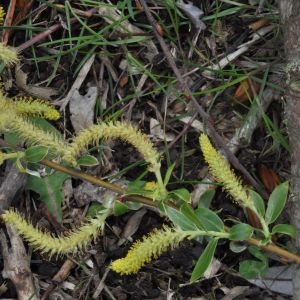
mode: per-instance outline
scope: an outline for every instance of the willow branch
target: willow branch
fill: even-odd
[[[106,188],[110,189],[119,194],[126,195],[126,190],[114,184],[105,182],[98,178],[86,173],[77,170],[72,168],[65,167],[53,162],[46,160],[42,160],[40,163],[56,170],[68,174],[73,177],[84,180],[96,185]],[[272,243],[266,244],[268,245],[263,245],[262,240],[251,238],[247,240],[246,239],[245,243],[256,246],[262,249],[267,252],[273,253],[287,260],[295,263],[300,264],[300,256],[294,253],[288,251]],[[127,195],[123,199],[134,202],[145,204],[145,205],[157,208],[158,203],[147,197],[136,195]],[[174,208],[176,208],[172,203],[168,203]],[[230,228],[225,227],[226,231]]]

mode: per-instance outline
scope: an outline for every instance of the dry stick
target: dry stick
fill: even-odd
[[[180,132],[172,142],[167,145],[167,148],[170,149],[174,146],[175,142],[176,144],[178,140],[184,135],[185,135],[188,130],[189,129],[196,118],[198,114],[197,112],[196,112],[185,125],[181,132]]]
[[[190,89],[183,78],[173,59],[169,49],[163,38],[162,38],[157,29],[157,24],[150,11],[147,5],[145,0],[141,0],[141,3],[144,9],[146,15],[150,23],[153,28],[155,35],[170,66],[178,80],[184,90],[184,94],[186,94],[187,98],[191,100],[196,109],[203,120],[207,125],[211,136],[214,141],[219,147],[223,149],[228,159],[235,168],[241,172],[248,180],[251,184],[260,194],[264,195],[265,192],[241,163],[239,161],[234,154],[231,153],[227,146],[224,142],[222,138],[217,132],[214,127],[210,119],[210,117],[199,104],[196,99],[192,94]]]
[[[114,184],[105,182],[89,174],[81,172],[75,169],[65,167],[53,162],[46,160],[42,160],[40,163],[56,170],[70,175],[73,177],[81,179],[89,182],[96,185],[110,189],[120,194],[126,194],[126,190]],[[293,262],[300,264],[300,256],[284,249],[274,244],[270,243],[264,246],[261,241],[257,239],[251,238],[244,241],[247,243],[261,248],[265,251],[270,252],[276,254],[281,257]],[[133,195],[129,195],[123,198],[129,201],[140,203],[153,207],[157,207],[159,203],[154,201],[150,198],[142,196]],[[176,209],[179,209],[171,203],[167,203],[167,205],[171,206]],[[229,228],[225,226],[225,230],[229,231]]]
[[[39,34],[38,34],[29,40],[17,47],[18,52],[20,52],[43,40],[48,37],[48,36],[62,27],[62,24],[60,23],[52,26],[47,30]],[[91,16],[98,11],[98,8],[93,8],[87,11],[86,10],[86,15],[89,16]],[[73,24],[77,22],[79,20],[75,17],[74,17],[70,19],[70,24]]]
[[[54,276],[52,279],[52,283],[48,286],[46,290],[43,294],[40,300],[44,300],[49,299],[49,296],[52,291],[58,286],[56,285],[63,283],[67,277],[68,277],[70,272],[76,265],[72,260],[68,258],[63,264],[60,269]]]

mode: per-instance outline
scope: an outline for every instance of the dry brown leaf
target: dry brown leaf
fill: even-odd
[[[264,186],[268,193],[272,193],[276,186],[280,184],[281,181],[279,175],[272,169],[263,164],[260,164],[258,168],[258,173],[261,180]]]
[[[205,30],[206,28],[206,26],[202,20],[200,20],[204,13],[200,8],[194,5],[192,1],[187,1],[187,3],[182,0],[177,0],[176,4],[187,16],[192,22],[197,29],[201,30]]]
[[[244,102],[248,100],[253,98],[255,94],[259,92],[260,86],[257,82],[251,81],[250,83],[249,79],[245,79],[247,80],[243,80],[238,87],[235,92],[234,97],[238,102]]]
[[[132,215],[127,222],[123,231],[121,235],[122,239],[121,238],[118,244],[119,246],[123,244],[126,240],[130,240],[132,235],[137,231],[139,227],[143,217],[147,211],[147,209],[145,208],[143,208],[139,210]]]
[[[76,89],[70,99],[70,104],[69,106],[71,115],[70,117],[72,125],[76,133],[83,129],[84,129],[90,126],[94,123],[94,109],[97,97],[97,87],[91,86],[86,94],[82,96]]]
[[[119,81],[119,85],[122,89],[128,82],[128,76],[127,74],[123,74],[120,79]]]
[[[255,228],[261,228],[261,224],[256,214],[251,210],[247,208],[246,209],[247,220],[250,225]]]
[[[266,25],[271,21],[267,19],[260,19],[256,21],[251,23],[251,24],[248,25],[248,27],[254,31],[255,31]]]
[[[63,100],[56,103],[54,103],[61,106],[60,110],[63,111],[69,102],[74,92],[79,90],[86,77],[90,70],[92,65],[94,62],[95,58],[95,54],[93,54],[85,63],[82,67],[77,76],[71,88],[66,96]]]
[[[21,69],[20,65],[16,67],[15,71],[16,85],[27,94],[35,98],[49,100],[51,100],[51,97],[56,95],[59,93],[57,89],[52,88],[48,87],[41,87],[36,85],[28,84],[27,83],[27,74],[21,70]]]
[[[174,140],[175,137],[174,134],[170,133],[166,133],[162,128],[158,120],[154,119],[155,118],[150,118],[150,133],[153,138],[157,140],[164,140],[168,142]]]
[[[221,287],[221,289],[224,293],[226,296],[223,297],[222,300],[231,300],[235,299],[239,296],[243,295],[249,288],[249,286],[236,286],[230,289],[223,287]]]

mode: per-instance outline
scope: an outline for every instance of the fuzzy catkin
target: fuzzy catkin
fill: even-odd
[[[5,13],[4,9],[2,5],[0,5],[0,25],[2,25],[4,20]]]
[[[126,275],[138,272],[141,267],[160,256],[164,252],[171,248],[175,247],[184,239],[190,236],[190,233],[181,230],[176,228],[176,229],[166,227],[160,230],[155,230],[151,233],[148,236],[144,237],[142,241],[138,241],[133,244],[127,254],[126,257],[113,261],[111,265],[111,269],[118,273],[122,275]]]
[[[53,133],[44,131],[26,119],[18,115],[15,115],[11,122],[7,123],[7,128],[12,131],[16,133],[28,143],[41,145],[47,147],[51,149],[55,149],[59,154],[64,154],[66,150],[67,146],[64,140],[57,135]],[[1,115],[0,118],[1,120]]]
[[[88,148],[89,144],[94,144],[98,143],[100,139],[120,139],[133,145],[142,156],[146,162],[150,164],[150,170],[154,172],[160,170],[159,153],[155,149],[152,144],[148,137],[131,125],[127,123],[117,122],[111,122],[109,123],[97,124],[93,125],[86,129],[79,132],[77,136],[73,140],[63,158],[67,161],[74,162],[79,155]]]
[[[211,173],[216,180],[218,182],[223,184],[223,188],[241,205],[245,207],[253,208],[253,203],[250,197],[247,192],[247,189],[244,187],[231,169],[229,164],[227,160],[217,152],[210,142],[209,138],[205,134],[201,134],[199,138],[200,147],[203,153],[204,158],[208,165]]]
[[[15,100],[10,102],[11,108],[12,109],[18,114],[25,116],[27,115],[36,116],[50,120],[58,120],[60,117],[60,113],[49,103],[45,101],[38,99],[33,100],[31,97],[26,97],[20,98],[21,97],[13,99]]]
[[[2,219],[7,223],[15,227],[19,234],[23,236],[26,241],[36,249],[43,253],[47,253],[51,256],[55,254],[64,254],[75,253],[85,248],[92,238],[96,237],[100,230],[104,225],[105,220],[110,214],[109,210],[103,211],[102,214],[98,214],[95,218],[89,220],[79,228],[70,232],[65,236],[54,237],[53,235],[43,232],[28,222],[18,213],[12,210],[8,210],[2,215]]]
[[[0,43],[0,62],[3,62],[5,66],[6,65],[11,65],[17,63],[19,59],[18,58],[18,54],[16,49],[12,47],[6,46],[2,43]]]

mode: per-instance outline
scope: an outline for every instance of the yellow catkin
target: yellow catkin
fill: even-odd
[[[91,239],[96,237],[100,230],[104,225],[105,220],[110,214],[109,210],[104,211],[96,217],[87,221],[84,225],[64,236],[55,237],[47,233],[43,233],[40,229],[36,228],[28,222],[18,213],[12,210],[8,210],[2,215],[2,219],[7,223],[15,227],[19,234],[23,236],[25,240],[29,242],[33,247],[43,253],[47,253],[51,256],[55,254],[64,254],[75,253],[83,249],[91,240]]]
[[[2,43],[0,43],[0,62],[3,62],[5,66],[6,65],[10,65],[15,63],[18,62],[18,56],[17,51],[16,49],[12,47],[6,46]]]
[[[4,21],[5,12],[3,7],[0,5],[0,25],[2,25]]]
[[[77,136],[75,137],[66,154],[63,158],[67,161],[74,163],[76,159],[82,152],[87,150],[89,144],[96,144],[101,139],[120,139],[133,145],[142,156],[146,162],[150,164],[150,170],[154,172],[158,171],[160,168],[160,156],[147,136],[131,125],[127,123],[117,122],[111,122],[109,123],[105,123],[93,125],[86,129],[79,132]]]
[[[11,131],[16,133],[28,143],[31,144],[35,144],[39,145],[44,146],[50,149],[54,149],[58,154],[64,154],[67,147],[66,143],[61,137],[56,134],[51,132],[47,132],[41,129],[34,124],[29,121],[25,118],[19,115],[11,113],[11,118],[10,122],[6,122],[6,128]],[[5,117],[0,115],[0,120]]]
[[[208,165],[211,173],[216,180],[218,182],[222,184],[224,189],[231,194],[233,198],[243,206],[252,208],[253,204],[251,199],[248,195],[247,190],[241,183],[234,173],[231,169],[229,164],[227,160],[221,155],[217,151],[211,144],[207,135],[201,134],[200,139],[199,137],[200,146],[202,150],[204,158]]]
[[[26,115],[37,116],[50,120],[58,120],[60,117],[60,113],[49,103],[45,101],[37,99],[34,100],[30,97],[24,97],[22,98],[15,98],[14,101],[10,101],[10,104],[17,114]]]
[[[125,257],[114,261],[111,265],[111,269],[118,273],[122,275],[126,275],[138,272],[141,267],[160,256],[164,252],[171,248],[175,247],[184,239],[190,236],[190,233],[185,232],[179,229],[174,229],[166,227],[161,230],[155,230],[151,233],[148,236],[144,237],[142,241],[138,241],[133,244]]]

